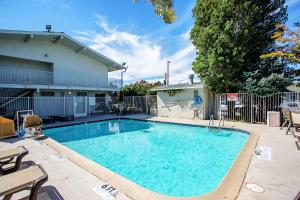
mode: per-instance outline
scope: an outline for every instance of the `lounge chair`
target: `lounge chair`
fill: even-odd
[[[22,158],[26,155],[28,154],[28,150],[24,147],[23,146],[19,146],[14,148],[1,151],[0,152],[0,174],[6,174],[14,172],[18,170],[20,166]]]
[[[33,200],[37,199],[37,195],[39,190],[44,183],[48,180],[48,176],[47,174],[41,166],[42,165],[35,165],[30,167],[10,174],[6,175],[0,177],[0,196],[4,196],[4,199],[8,199],[15,193],[19,192],[23,190],[30,189],[30,193],[29,200]]]
[[[282,111],[284,122],[281,127],[280,129],[284,129],[282,128],[287,124],[288,124],[288,128],[286,134],[287,134],[290,129],[290,128],[292,124],[292,117],[290,109],[286,108],[283,108]]]
[[[300,113],[298,112],[291,112],[292,122],[293,125],[295,130],[296,130],[297,133],[300,126]]]

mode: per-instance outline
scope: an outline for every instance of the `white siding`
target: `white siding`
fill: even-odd
[[[200,107],[201,112],[199,117],[202,119],[206,119],[207,117],[207,110],[208,104],[207,100],[207,95],[208,89],[204,89],[200,88],[202,89],[184,89],[184,91],[172,97],[171,95],[171,97],[166,93],[162,91],[158,91],[157,94],[157,106],[158,116],[166,117],[183,118],[194,118],[194,108],[189,107],[189,104],[193,103],[194,97],[194,90],[198,90],[198,95],[203,98],[202,99],[203,101],[201,106]]]
[[[87,56],[80,53],[77,53],[72,49],[58,42],[55,44],[50,41],[36,39],[34,38],[26,43],[22,39],[18,40],[6,39],[0,39],[0,55],[15,57],[51,63],[53,63],[54,83],[62,85],[66,82],[71,83],[75,81],[78,83],[85,83],[88,81],[91,83],[97,82],[97,83],[101,82],[101,87],[107,87],[108,77],[108,72],[107,68],[104,64],[97,61]]]

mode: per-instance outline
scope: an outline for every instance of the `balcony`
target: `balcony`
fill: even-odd
[[[119,89],[121,85],[121,80],[117,79],[108,79],[107,83],[102,81],[100,77],[94,76],[85,76],[84,74],[80,75],[66,75],[64,74],[60,75],[56,75],[52,72],[46,71],[36,70],[24,68],[18,68],[0,67],[0,84],[36,85],[54,86],[59,87],[69,87],[67,88],[76,87],[83,87],[109,89]]]

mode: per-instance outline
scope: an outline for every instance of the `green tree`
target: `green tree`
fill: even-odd
[[[159,81],[152,83],[148,82],[144,80],[140,80],[142,81],[138,81],[132,84],[126,85],[122,90],[123,94],[126,96],[142,96],[150,94],[154,94],[155,93],[150,91],[150,90],[155,87],[162,85],[160,81]]]
[[[287,86],[291,85],[295,74],[293,70],[287,63],[276,57],[271,57],[263,61],[259,64],[259,68],[253,71],[245,72],[243,73],[243,77],[245,81],[243,82],[241,87],[240,92],[257,93],[262,95],[267,94],[274,92],[281,92],[286,91]],[[268,85],[272,85],[272,87],[268,87]],[[279,90],[273,90],[274,88]]]
[[[176,21],[176,14],[174,9],[173,8],[173,0],[147,0],[153,5],[155,14],[161,16],[165,23],[172,23]],[[136,2],[138,0],[133,0],[133,2]]]
[[[246,80],[243,72],[249,72],[258,70],[261,66],[262,61],[260,56],[265,53],[275,45],[275,40],[271,36],[277,31],[276,24],[284,23],[287,19],[287,9],[285,5],[285,0],[267,0],[263,1],[259,0],[197,0],[195,8],[193,10],[193,16],[195,20],[194,25],[191,31],[191,39],[197,51],[196,59],[193,64],[193,69],[207,85],[213,91],[217,93],[238,91]],[[268,60],[267,66],[273,65],[273,60]]]

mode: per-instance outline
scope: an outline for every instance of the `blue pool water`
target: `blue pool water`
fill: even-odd
[[[207,127],[202,127],[155,122],[148,122],[132,120],[122,120],[113,120],[56,128],[44,130],[44,133],[55,140],[73,150],[86,157],[150,190],[171,196],[186,197],[196,196],[207,193],[216,189],[237,157],[242,148],[248,139],[249,135],[241,132],[231,130],[209,131]]]

